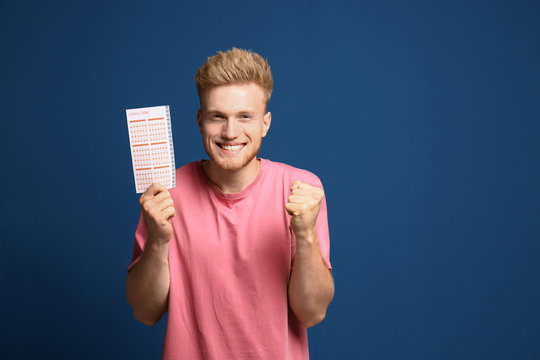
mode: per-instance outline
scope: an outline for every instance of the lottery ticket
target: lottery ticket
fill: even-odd
[[[127,109],[126,112],[130,143],[132,161],[136,192],[141,193],[145,191],[152,183],[157,182],[169,189],[175,187],[175,165],[170,113],[169,106],[157,106],[151,107],[132,109]]]

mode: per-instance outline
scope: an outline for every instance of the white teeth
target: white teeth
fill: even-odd
[[[244,145],[221,145],[222,148],[229,151],[236,151],[240,150],[243,146]]]

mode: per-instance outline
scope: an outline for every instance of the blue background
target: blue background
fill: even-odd
[[[287,2],[182,1],[170,2],[49,1],[1,1],[0,10],[1,190],[0,203],[1,337],[0,356],[4,359],[157,359],[161,355],[164,321],[151,328],[135,322],[124,294],[125,270],[130,261],[139,208],[134,185],[124,109],[170,104],[177,166],[205,157],[195,118],[198,102],[192,76],[207,57],[234,46],[252,49],[269,59],[276,80],[270,107],[274,119],[260,156],[310,170],[323,180],[328,200],[336,294],[325,321],[309,331],[312,359],[540,359],[540,1],[385,1],[330,2],[295,0]]]

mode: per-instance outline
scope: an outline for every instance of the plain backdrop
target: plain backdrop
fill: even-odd
[[[336,294],[323,323],[309,330],[311,359],[540,359],[540,1],[282,1],[4,1],[0,1],[0,108],[1,120],[0,269],[1,359],[159,359],[166,320],[151,328],[135,321],[124,293],[126,270],[132,255],[134,231],[140,211],[134,185],[125,112],[129,108],[170,104],[177,166],[206,157],[196,123],[197,97],[192,77],[208,56],[235,46],[254,50],[269,59],[276,82],[269,109],[274,119],[260,156],[312,171],[322,179],[327,197]]]

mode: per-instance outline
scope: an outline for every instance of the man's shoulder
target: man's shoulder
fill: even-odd
[[[322,186],[321,179],[320,181],[319,177],[310,171],[283,163],[270,160],[266,159],[261,159],[265,164],[269,173],[273,174],[273,176],[282,177],[290,181],[300,180],[302,182],[317,186]]]
[[[186,164],[176,169],[176,175],[177,179],[180,177],[192,177],[197,174],[199,163],[202,161],[198,160],[200,161],[193,161]]]

